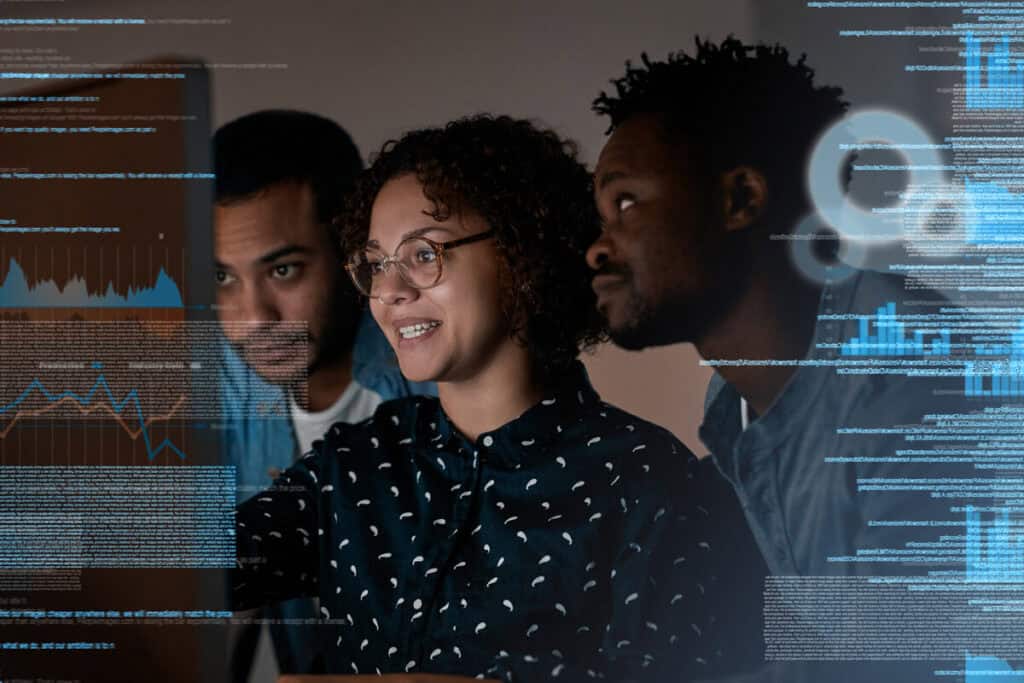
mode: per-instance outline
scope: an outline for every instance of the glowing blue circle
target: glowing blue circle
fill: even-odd
[[[841,179],[842,163],[853,150],[842,147],[874,142],[894,145],[897,151],[906,158],[909,169],[908,188],[945,182],[941,167],[943,161],[933,142],[924,129],[906,116],[883,110],[866,110],[854,113],[837,122],[823,134],[816,144],[809,163],[807,177],[811,197],[814,207],[824,220],[843,235],[855,240],[883,242],[898,240],[903,236],[902,220],[892,220],[898,213],[875,213],[858,205],[849,199],[843,188]],[[902,198],[896,208],[904,204]]]
[[[863,244],[837,232],[816,214],[809,214],[800,220],[793,232],[788,246],[790,257],[798,272],[809,281],[817,285],[841,282],[854,274],[866,264],[868,252]],[[840,242],[837,254],[837,262],[833,264],[822,262],[814,253],[812,236],[824,230],[835,232]]]

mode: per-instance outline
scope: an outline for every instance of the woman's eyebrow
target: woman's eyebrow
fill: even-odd
[[[455,232],[449,228],[438,225],[428,225],[408,231],[402,235],[399,241],[403,241],[411,237],[418,237],[434,231],[443,232],[450,235],[455,235]],[[380,248],[379,240],[372,239],[367,241],[366,246],[369,247]]]
[[[453,231],[446,227],[438,225],[428,225],[410,231],[401,237],[403,240],[411,237],[417,237],[425,234],[429,232],[437,231],[449,234],[454,234]]]

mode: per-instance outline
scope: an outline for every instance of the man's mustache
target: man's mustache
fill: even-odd
[[[307,329],[303,326],[272,324],[274,325],[258,324],[246,325],[246,334],[235,343],[243,350],[258,350],[303,344],[308,343],[310,339]]]
[[[632,272],[630,268],[624,264],[605,263],[598,269],[592,272],[592,277],[605,276],[612,276],[627,279],[632,277]]]

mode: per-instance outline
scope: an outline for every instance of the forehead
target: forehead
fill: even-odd
[[[269,187],[253,196],[214,206],[214,236],[219,250],[281,242],[293,244],[315,243],[324,238],[326,231],[320,224],[317,218],[313,193],[308,184],[282,183]]]
[[[430,215],[435,209],[434,203],[425,196],[422,185],[414,174],[409,173],[389,180],[381,188],[376,197],[372,208],[368,240],[376,242],[387,248],[393,248],[410,232],[432,226],[443,227],[446,232],[456,235],[465,233],[474,226],[465,224],[475,222],[475,215],[470,214],[460,215],[453,214],[444,221],[437,221]],[[440,235],[431,235],[431,239],[437,239]]]
[[[670,135],[660,117],[654,114],[640,114],[629,119],[616,128],[600,154],[595,171],[599,185],[604,176],[621,174],[628,177],[665,175],[690,174],[695,170],[694,147],[675,136]]]

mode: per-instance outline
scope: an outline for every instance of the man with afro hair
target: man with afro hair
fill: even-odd
[[[587,253],[600,310],[607,318],[612,339],[627,350],[689,342],[716,370],[708,391],[700,434],[721,477],[708,495],[736,495],[771,576],[755,577],[760,558],[736,559],[757,583],[786,576],[801,604],[846,606],[814,582],[817,576],[842,577],[860,591],[859,577],[920,575],[936,567],[914,553],[915,541],[939,541],[931,522],[955,523],[958,515],[927,492],[881,486],[866,493],[862,484],[939,475],[936,468],[896,457],[906,443],[898,428],[921,424],[926,414],[958,410],[936,400],[936,381],[899,375],[838,374],[827,362],[835,360],[837,343],[856,336],[858,320],[888,302],[908,299],[901,279],[857,269],[841,282],[806,276],[790,257],[789,238],[813,209],[805,178],[808,161],[821,134],[848,111],[840,88],[816,85],[803,57],[793,62],[783,46],[747,45],[731,37],[718,44],[697,40],[695,55],[678,52],[659,62],[645,56],[593,102],[596,113],[610,118],[609,137],[595,169],[595,194],[605,229]],[[935,663],[880,662],[874,663],[833,661],[769,666],[768,679],[794,681],[931,680]],[[818,633],[822,651],[835,624],[802,607],[796,614]],[[777,604],[766,604],[767,616],[779,616]]]

